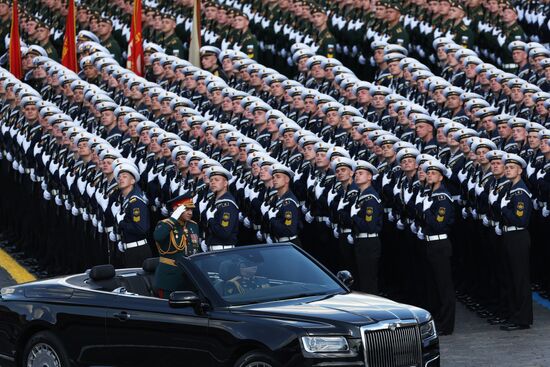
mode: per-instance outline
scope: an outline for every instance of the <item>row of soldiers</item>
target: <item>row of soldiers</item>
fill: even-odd
[[[80,78],[48,60],[38,46],[28,48],[27,80],[36,89],[35,94],[6,76],[4,112],[13,135],[6,136],[11,169],[33,187],[40,182],[42,196],[49,199],[49,207],[72,216],[53,229],[67,228],[67,241],[48,248],[71,249],[61,267],[87,265],[101,259],[114,243],[120,254],[136,248],[144,249],[150,224],[170,214],[166,202],[183,193],[193,193],[206,250],[262,241],[298,241],[301,232],[303,245],[333,269],[353,266],[357,258],[358,271],[375,269],[382,252],[382,289],[400,294],[409,289],[388,265],[394,258],[407,267],[406,255],[409,250],[439,276],[423,276],[416,285],[435,279],[439,289],[428,293],[440,295],[429,308],[444,307],[439,323],[445,332],[452,332],[452,288],[448,275],[448,231],[453,220],[468,222],[474,228],[485,222],[477,206],[482,166],[470,151],[494,147],[487,142],[473,146],[480,134],[508,154],[519,153],[522,157],[511,156],[510,164],[524,166],[522,160],[530,163],[529,177],[542,175],[543,181],[535,180],[538,210],[542,216],[549,200],[543,190],[545,159],[541,148],[548,111],[547,96],[532,83],[528,83],[481,62],[448,39],[438,39],[437,48],[443,78],[434,76],[424,64],[406,56],[407,50],[397,45],[374,42],[372,47],[378,69],[374,83],[362,82],[336,59],[315,56],[313,50],[298,44],[290,50],[299,70],[298,81],[288,80],[285,76],[252,61],[247,53],[203,47],[203,67],[207,64],[224,79],[196,68],[150,44],[148,80],[139,78],[122,68],[89,37],[82,45]],[[396,156],[403,150],[411,157],[429,153],[432,170],[442,177],[456,166],[458,179],[445,179],[453,209],[445,203],[414,209],[408,216],[404,210],[407,196],[394,191],[406,170]],[[41,95],[64,114],[52,120],[52,135],[57,125],[61,135],[45,144],[63,152],[51,165],[52,151],[46,150],[48,170],[38,174],[34,165],[45,152],[33,149],[17,139],[17,129],[22,128],[36,140],[41,129],[28,128],[37,116],[23,116],[19,106],[32,110],[33,103],[45,109],[47,125],[58,110],[46,111],[52,105],[40,106]],[[460,236],[455,243],[456,278],[461,290],[467,289],[482,265],[476,262],[475,244]],[[357,171],[353,183],[367,190],[359,177],[364,170],[377,177],[371,187],[371,203],[361,209],[347,194],[352,172]],[[539,82],[548,68],[543,45],[523,44],[530,68]],[[123,190],[113,172],[120,165],[135,181],[125,197],[107,191]],[[514,319],[508,302],[496,302],[498,309],[483,310],[510,319],[517,326],[529,325],[529,318]],[[525,227],[485,217],[491,232],[523,232]],[[213,167],[229,191],[217,211],[218,188],[211,186],[208,176]],[[375,272],[360,275],[360,287],[375,293],[378,285]],[[383,240],[364,253],[349,243],[379,237]],[[84,233],[94,234],[103,233],[100,240],[81,241],[82,247],[66,246]],[[516,217],[529,218],[530,207],[522,200],[522,211],[516,202],[502,206],[515,208]],[[413,246],[399,247],[395,232],[402,229]],[[124,231],[124,221],[141,228],[136,238]],[[122,157],[130,160],[104,165],[112,169],[112,176],[103,171],[104,162]],[[490,308],[495,299],[478,299],[483,292],[471,294]],[[280,191],[273,177],[282,174],[284,190]],[[434,242],[435,254],[426,254],[426,242]],[[535,117],[542,127],[520,120]],[[78,257],[82,251],[94,251],[94,257]],[[504,268],[494,267],[491,276],[502,274]],[[432,222],[422,214],[429,209],[433,211]],[[433,191],[438,179],[434,178],[426,191]],[[499,296],[513,294],[505,286]],[[420,291],[404,297],[419,297]],[[450,211],[466,215],[456,218]],[[103,137],[98,142],[91,133]],[[443,223],[438,229],[429,227]]]

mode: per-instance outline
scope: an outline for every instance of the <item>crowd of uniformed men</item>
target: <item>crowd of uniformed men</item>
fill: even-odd
[[[356,276],[355,289],[388,296],[431,309],[441,334],[453,333],[455,295],[481,316],[509,331],[532,325],[531,280],[543,296],[550,290],[548,237],[550,206],[550,51],[548,47],[548,2],[522,2],[516,6],[495,0],[386,2],[340,1],[329,4],[298,0],[203,3],[203,43],[200,69],[186,61],[193,1],[161,3],[145,2],[144,21],[146,76],[141,78],[123,67],[132,2],[81,2],[78,9],[78,52],[81,72],[77,75],[56,62],[63,33],[64,3],[60,0],[25,1],[21,25],[26,46],[21,49],[25,77],[20,81],[5,70],[0,70],[1,121],[0,150],[2,177],[0,219],[5,231],[16,236],[18,250],[36,258],[51,273],[75,272],[106,261],[126,266],[140,266],[143,259],[160,253],[165,265],[173,265],[173,254],[216,250],[255,243],[292,242],[308,251],[331,270],[350,269]],[[0,0],[1,35],[9,34],[10,2]]]

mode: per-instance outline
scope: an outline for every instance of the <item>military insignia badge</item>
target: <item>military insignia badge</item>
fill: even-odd
[[[137,223],[138,222],[140,221],[140,209],[138,208],[134,208],[133,211],[133,221]]]
[[[222,227],[228,227],[229,225],[230,214],[228,213],[224,213],[222,217],[222,219],[221,223]]]
[[[446,209],[444,207],[440,207],[438,211],[438,214],[436,218],[437,222],[441,223],[442,221],[443,223],[445,215]]]
[[[327,56],[328,58],[332,58],[334,55],[334,48],[335,48],[333,44],[328,44],[327,47]]]
[[[524,211],[525,207],[523,202],[518,202],[516,209],[516,216],[521,217],[524,215]]]
[[[285,224],[286,226],[290,226],[292,223],[292,213],[290,211],[286,211],[285,214]]]
[[[365,221],[367,222],[371,222],[373,218],[373,207],[367,207],[366,212]]]

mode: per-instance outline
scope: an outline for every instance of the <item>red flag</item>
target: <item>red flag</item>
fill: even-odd
[[[68,0],[68,13],[66,19],[66,25],[61,61],[62,65],[75,72],[78,72],[78,66],[76,44],[76,23],[75,4],[75,0]]]
[[[131,27],[130,40],[128,48],[128,55],[127,68],[139,76],[143,76],[144,60],[144,56],[142,32],[142,7],[141,0],[134,0],[134,6]]]
[[[12,18],[10,34],[9,59],[10,67],[10,71],[16,78],[21,79],[23,75],[22,69],[21,50],[19,30],[18,5],[18,0],[14,0],[12,6]]]

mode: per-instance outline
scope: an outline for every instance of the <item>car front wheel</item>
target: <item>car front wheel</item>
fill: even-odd
[[[236,362],[235,367],[280,367],[281,365],[272,357],[265,353],[258,351],[253,351],[244,355]]]
[[[46,331],[35,333],[28,341],[24,350],[22,367],[69,367],[69,362],[66,352],[58,338],[53,333]]]

